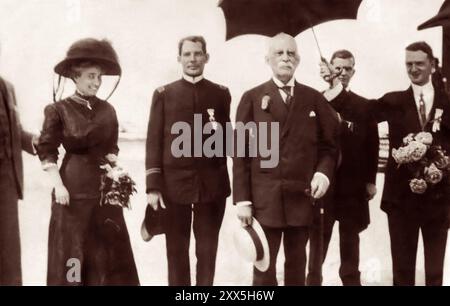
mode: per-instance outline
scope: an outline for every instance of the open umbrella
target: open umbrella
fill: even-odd
[[[273,36],[281,32],[294,36],[311,27],[327,21],[339,19],[356,19],[359,6],[363,0],[221,0],[219,4],[224,13],[227,27],[226,34],[226,39],[228,40],[234,37],[245,34],[258,34],[268,36]]]
[[[436,15],[427,21],[418,26],[418,30],[421,30],[429,28],[438,26],[442,26],[443,31],[442,69],[438,72],[442,73],[442,76],[445,77],[444,84],[446,92],[448,92],[448,84],[446,84],[445,80],[449,80],[450,76],[450,0],[446,0],[442,5],[437,15]]]
[[[418,26],[418,30],[420,30],[432,27],[441,26],[445,27],[450,26],[450,1],[446,0],[442,5],[437,15],[436,15],[427,21]]]

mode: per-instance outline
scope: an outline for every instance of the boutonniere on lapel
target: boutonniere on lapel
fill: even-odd
[[[270,108],[271,100],[270,96],[267,94],[266,94],[262,97],[261,102],[261,109],[266,112],[269,112]]]
[[[432,128],[432,132],[437,133],[435,132],[440,131],[440,127],[442,119],[443,110],[439,108],[437,108],[435,112],[435,115],[433,121],[432,119],[433,124]]]
[[[350,132],[354,132],[354,122],[349,121],[345,120],[343,120],[343,121],[346,125],[348,129]]]
[[[207,112],[209,116],[209,120],[212,124],[213,129],[216,130],[217,130],[217,122],[215,118],[215,110],[213,108],[209,108],[208,110],[207,108]]]

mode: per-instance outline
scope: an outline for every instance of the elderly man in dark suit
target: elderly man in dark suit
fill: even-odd
[[[226,199],[230,193],[230,188],[224,142],[216,144],[215,151],[219,153],[207,158],[202,149],[206,139],[201,134],[203,126],[198,127],[196,121],[211,124],[213,135],[221,129],[224,134],[226,124],[229,120],[229,113],[231,98],[228,88],[206,80],[203,76],[204,66],[209,58],[206,48],[206,43],[202,36],[191,36],[182,39],[179,43],[179,54],[178,59],[183,69],[183,75],[181,79],[157,89],[154,94],[150,114],[146,150],[146,167],[148,202],[154,210],[167,209],[167,218],[166,239],[168,263],[169,285],[191,285],[189,253],[190,236],[192,223],[196,242],[197,270],[196,285],[213,285],[216,256],[218,244],[218,237],[224,213]],[[176,126],[187,128],[194,135],[200,129],[200,138],[190,137],[181,145],[174,146],[178,138]],[[183,146],[184,155],[177,152],[179,146]]]
[[[33,146],[37,142],[37,138],[22,129],[19,119],[13,86],[8,82],[0,77],[0,198],[0,285],[22,285],[20,239],[18,213],[18,200],[23,198],[23,175],[22,150],[25,150],[31,154],[35,154]]]
[[[309,285],[321,285],[322,280],[321,267],[326,255],[335,221],[339,221],[340,258],[341,262],[339,272],[343,285],[361,285],[359,266],[359,233],[367,228],[370,221],[368,201],[373,198],[376,193],[375,185],[378,161],[379,142],[377,124],[370,116],[367,100],[350,90],[349,83],[355,72],[355,59],[352,53],[347,50],[338,50],[332,56],[329,67],[326,62],[321,64],[321,76],[330,83],[330,88],[324,92],[324,95],[341,118],[340,149],[340,162],[335,179],[325,200],[325,217],[324,228],[320,229],[319,213],[317,213],[312,231],[310,235],[310,249],[309,272],[307,281]],[[323,246],[319,246],[322,239]],[[323,235],[321,240],[319,235]]]
[[[388,219],[393,267],[393,285],[414,285],[418,237],[420,230],[424,242],[425,264],[425,276],[427,285],[442,285],[443,277],[443,268],[448,230],[448,215],[450,203],[449,187],[447,183],[441,195],[429,190],[422,194],[413,193],[409,185],[413,175],[407,167],[399,167],[390,153],[387,164],[381,209],[387,213]],[[431,48],[426,42],[415,42],[406,47],[405,61],[407,72],[411,82],[411,86],[405,90],[388,93],[378,100],[370,102],[370,110],[378,122],[386,121],[389,126],[389,136],[390,150],[401,147],[404,139],[409,133],[430,132],[433,137],[433,144],[442,146],[446,151],[450,153],[450,102],[446,93],[438,89],[432,80],[432,75],[435,70],[435,59]]]
[[[306,246],[309,229],[313,219],[313,202],[310,195],[317,200],[326,193],[335,169],[337,153],[338,122],[336,114],[319,92],[295,81],[294,74],[300,60],[296,43],[293,37],[283,32],[271,38],[266,61],[274,71],[272,79],[244,93],[237,110],[236,124],[267,123],[272,129],[279,125],[279,133],[272,133],[268,142],[273,145],[279,141],[279,163],[264,169],[263,158],[259,151],[255,158],[248,155],[234,158],[233,169],[233,195],[237,208],[237,214],[243,225],[251,224],[253,215],[258,221],[264,230],[269,245],[270,261],[268,270],[264,272],[254,269],[253,285],[277,285],[275,265],[282,236],[285,254],[285,285],[305,285]],[[249,145],[249,139],[260,132],[250,130],[251,137],[246,137],[245,148]]]

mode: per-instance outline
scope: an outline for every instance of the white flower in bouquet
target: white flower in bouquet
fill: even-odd
[[[414,135],[415,134],[411,133],[409,134],[405,137],[403,139],[403,143],[404,145],[408,145],[410,142],[414,141]]]
[[[420,132],[414,137],[414,141],[415,140],[425,145],[429,145],[428,146],[432,144],[433,140],[432,134],[427,132]]]
[[[118,182],[121,180],[119,179],[128,175],[128,173],[123,168],[119,166],[114,166],[116,167],[112,167],[108,172],[107,170],[107,177],[108,177],[113,180],[113,181]]]
[[[398,148],[400,149],[395,149],[395,147],[392,151],[392,156],[397,164],[401,164],[405,163],[405,156],[404,151],[402,147]]]
[[[392,150],[392,155],[397,164],[401,164],[410,163],[412,160],[410,156],[410,152],[407,147],[400,147],[400,148]]]
[[[105,157],[107,161],[113,164],[115,164],[117,162],[118,156],[114,154],[110,153],[109,155],[108,153]]]
[[[425,155],[427,151],[427,146],[421,142],[417,141],[413,141],[409,143],[407,147],[408,155],[413,161],[418,161],[422,159]]]

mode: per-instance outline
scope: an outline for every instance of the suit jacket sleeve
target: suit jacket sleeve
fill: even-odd
[[[227,139],[226,124],[230,122],[231,122],[230,117],[230,111],[231,99],[231,95],[228,89],[227,89],[225,93],[224,101],[225,117],[225,125],[223,126],[224,138],[223,140],[224,156],[226,156],[225,153],[225,149],[227,145]],[[227,158],[222,159],[225,163],[226,165],[227,159]]]
[[[337,114],[323,97],[319,94],[316,104],[316,109],[318,114],[319,124],[318,163],[316,168],[316,172],[320,172],[326,175],[331,180],[335,172],[338,154],[339,138],[339,123]]]
[[[153,95],[148,126],[146,144],[146,192],[155,191],[162,191],[163,187],[163,167],[162,163],[163,155],[164,121],[164,91],[156,90]]]
[[[367,120],[366,119],[367,126],[366,124],[367,133],[366,142],[365,146],[367,159],[366,168],[366,183],[370,183],[375,184],[376,182],[376,177],[378,169],[379,145],[378,125],[374,120],[369,117],[371,116],[366,116]]]
[[[50,104],[45,107],[44,112],[44,121],[40,137],[39,136],[38,152],[39,158],[44,166],[48,164],[56,164],[58,159],[58,148],[62,142],[62,134],[63,126],[56,108],[55,104]]]
[[[387,108],[388,110],[387,102],[377,101],[370,101],[358,96],[347,94],[347,95],[350,100],[353,96],[354,101],[350,101],[352,109],[356,114],[356,118],[360,118],[363,130],[364,128],[366,133],[363,151],[359,154],[364,154],[365,162],[363,171],[365,179],[365,183],[369,183],[376,184],[376,177],[378,169],[379,144],[378,127],[377,122],[371,112],[371,107],[374,114],[383,122],[387,116]]]
[[[112,109],[112,114],[114,122],[114,125],[113,130],[111,134],[111,138],[109,143],[110,147],[109,149],[109,153],[113,154],[118,155],[119,152],[118,141],[119,130],[118,123],[117,115],[113,107]]]
[[[36,152],[34,148],[32,143],[33,141],[33,134],[30,133],[22,129],[21,132],[21,141],[22,149],[28,153],[34,155],[36,155]]]
[[[233,202],[235,203],[243,201],[252,201],[251,190],[250,160],[248,152],[249,136],[247,132],[245,136],[245,146],[242,148],[237,146],[237,129],[235,129],[234,136],[235,146],[234,144],[233,173]],[[247,92],[242,97],[237,109],[236,118],[236,124],[244,124],[253,121],[252,108],[252,102],[251,95]],[[243,152],[243,157],[239,157]]]
[[[445,150],[449,153],[450,153],[450,98],[446,95],[441,99],[444,99],[443,104],[444,104],[443,109],[444,107],[443,112],[441,120],[441,134],[443,135],[442,139],[441,144]]]
[[[20,130],[21,144],[22,149],[29,153],[30,154],[35,155],[36,153],[34,149],[32,144],[33,134],[23,130],[20,122],[20,118],[19,114],[17,110],[17,102],[14,89],[12,85],[6,82],[5,82],[8,92],[9,90],[9,95],[12,100],[12,104],[14,105],[14,114],[16,123]]]
[[[370,99],[368,108],[370,113],[373,120],[378,123],[386,121],[388,121],[390,117],[391,112],[390,110],[392,106],[390,102],[387,100],[386,95],[377,100],[371,100]]]

